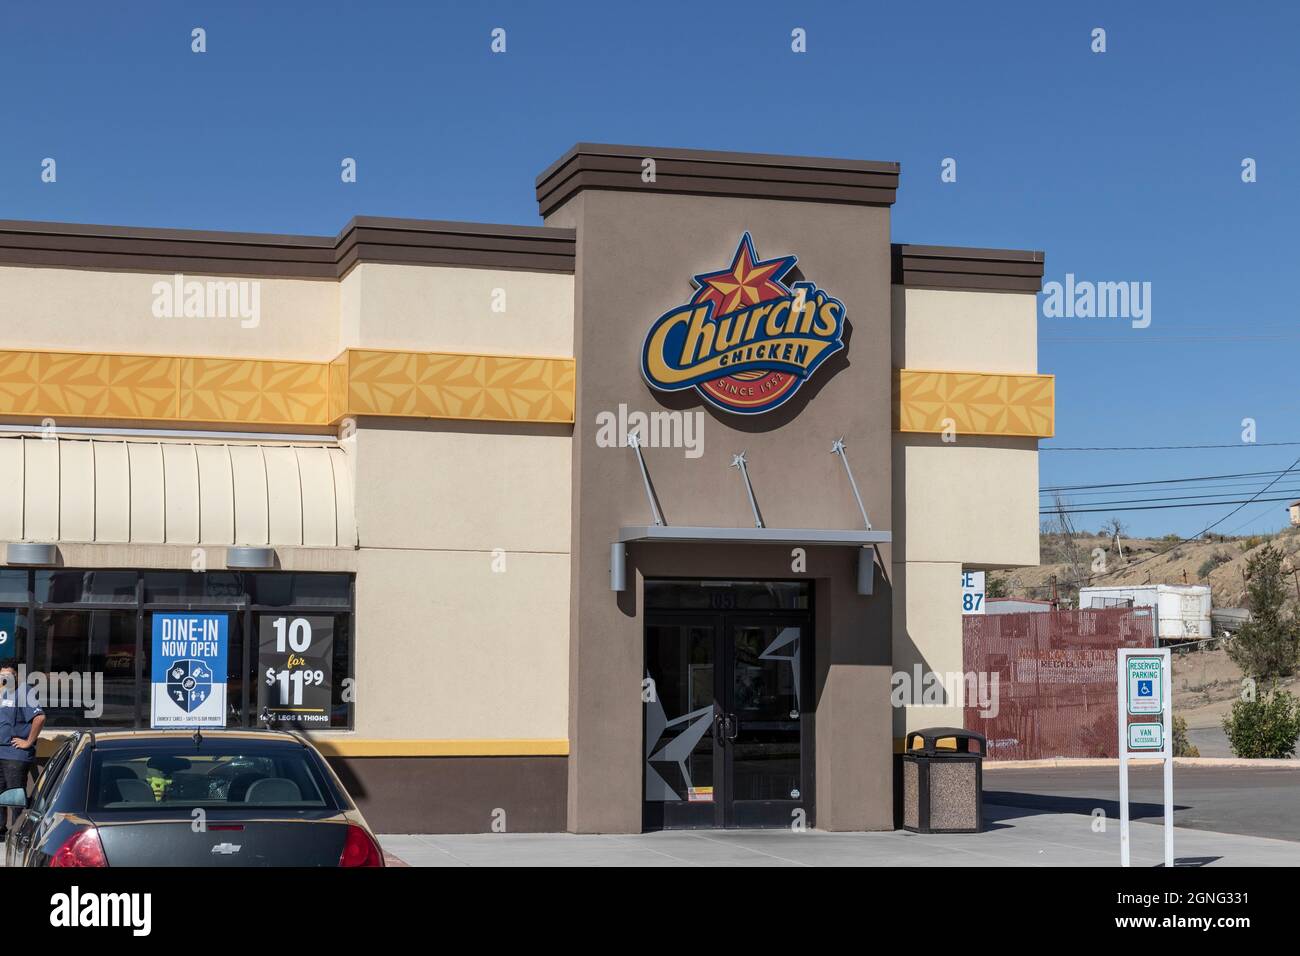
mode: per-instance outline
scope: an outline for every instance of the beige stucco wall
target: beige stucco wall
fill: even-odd
[[[439,739],[563,739],[567,737],[568,607],[569,556],[561,553],[506,552],[504,571],[495,571],[492,552],[363,548],[358,555],[355,662],[357,736],[368,738]]]
[[[1039,553],[1038,484],[1037,439],[963,437],[946,444],[939,435],[897,434],[893,436],[894,529],[895,557],[908,561],[951,561],[974,568],[1038,564]]]
[[[567,427],[415,422],[362,418],[357,424],[355,441],[357,526],[360,544],[357,585],[356,730],[358,736],[447,739],[516,738],[566,739],[568,708],[570,481],[570,435]]]
[[[954,371],[975,371],[1009,373],[1037,373],[1037,313],[1035,296],[1022,293],[979,292],[950,290],[905,289],[896,285],[892,289],[892,360],[895,368]]]
[[[360,263],[343,279],[343,344],[350,347],[496,353],[565,357],[573,355],[573,275],[488,269]],[[496,302],[504,303],[504,311],[493,311]]]
[[[78,457],[90,444],[0,439],[0,461],[17,465],[26,491],[0,510],[0,539],[58,540],[67,566],[188,567],[194,558],[185,543],[334,544],[337,548],[280,549],[284,566],[357,571],[354,659],[357,679],[356,734],[367,737],[563,739],[567,737],[571,427],[364,418],[346,428],[333,475],[325,462],[293,460],[294,450],[231,443],[226,479],[236,501],[252,502],[253,510],[228,507],[230,495],[206,502],[197,492],[193,447],[97,442],[122,462],[97,485],[87,485],[92,471]],[[243,329],[239,319],[155,318],[153,285],[173,275],[52,268],[0,267],[0,343],[9,348],[329,361],[347,346],[570,357],[573,347],[573,277],[564,275],[482,269],[362,263],[341,280],[245,279],[259,284],[260,323]],[[298,491],[311,478],[348,485],[344,534],[332,535],[334,517]]]
[[[915,663],[938,674],[962,672],[962,627],[960,576],[962,570],[1038,564],[1039,555],[1037,439],[960,436],[952,443],[937,435],[896,433],[893,437],[894,601],[893,658],[895,672],[913,676]],[[1037,373],[1036,299],[1029,294],[909,289],[892,289],[892,352],[894,368],[1011,373]],[[895,736],[926,726],[963,726],[961,708],[908,705],[895,713]]]
[[[321,361],[334,357],[339,351],[339,283],[331,280],[186,276],[186,281],[253,281],[259,285],[259,319],[256,327],[242,327],[240,318],[157,318],[153,313],[155,282],[173,283],[175,274],[162,274],[0,266],[0,341],[6,349],[58,350]]]
[[[494,353],[568,357],[573,353],[573,279],[572,275],[494,269],[361,263],[340,281],[186,275],[184,280],[257,283],[261,316],[256,327],[244,328],[238,318],[156,318],[153,313],[155,282],[173,283],[174,275],[73,269],[0,266],[0,340],[5,348],[219,356],[320,361],[331,359],[344,347]],[[495,303],[504,303],[504,311],[494,311]]]
[[[922,673],[932,672],[939,674],[962,671],[960,576],[960,562],[922,561],[895,561],[891,567],[894,593],[893,668],[896,682],[904,674],[913,693],[919,695],[923,689],[916,686],[915,665],[920,664]],[[962,708],[944,695],[945,706],[907,704],[894,710],[894,735],[900,738],[909,730],[935,726],[964,726]]]

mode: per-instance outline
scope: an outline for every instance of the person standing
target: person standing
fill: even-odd
[[[18,685],[23,663],[15,658],[0,662],[0,791],[26,787],[27,778],[34,766],[36,743],[45,721],[45,716],[30,687]],[[7,837],[10,812],[7,807],[0,821],[0,843]]]

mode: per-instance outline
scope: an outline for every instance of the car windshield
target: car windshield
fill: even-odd
[[[89,804],[92,811],[114,811],[218,809],[334,809],[334,805],[321,774],[303,747],[247,746],[245,741],[233,741],[227,746],[209,738],[198,751],[194,747],[143,744],[138,747],[95,750],[92,761]]]

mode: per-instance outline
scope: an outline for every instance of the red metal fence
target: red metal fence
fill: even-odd
[[[989,759],[1034,759],[1050,757],[1117,757],[1116,648],[1154,646],[1153,621],[1150,608],[1114,608],[1108,609],[964,616],[963,623],[964,670],[997,677],[996,716],[981,716],[980,706],[965,707],[965,726],[987,736]]]

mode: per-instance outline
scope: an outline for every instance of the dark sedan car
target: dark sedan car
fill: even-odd
[[[64,742],[46,764],[27,805],[11,831],[6,848],[8,866],[308,866],[383,867],[383,857],[377,841],[333,771],[306,738],[288,731],[206,731],[77,732]]]

